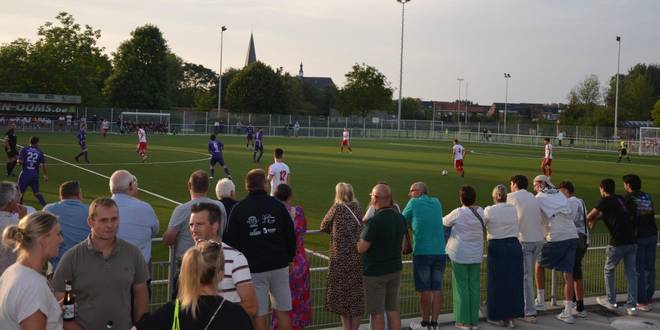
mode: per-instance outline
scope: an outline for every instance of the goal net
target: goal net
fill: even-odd
[[[120,115],[121,124],[120,129],[122,133],[127,133],[137,131],[138,126],[142,126],[147,132],[154,133],[168,133],[171,131],[170,120],[170,114],[168,113],[131,112],[122,112]]]
[[[638,147],[640,155],[660,155],[660,128],[656,127],[641,127],[640,130]]]

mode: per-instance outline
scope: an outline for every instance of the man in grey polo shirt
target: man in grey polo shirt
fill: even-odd
[[[175,258],[178,264],[186,251],[195,244],[194,243],[188,226],[191,214],[191,208],[193,204],[206,203],[217,205],[221,212],[218,239],[220,242],[227,222],[227,215],[223,204],[219,201],[207,197],[210,182],[208,174],[202,170],[198,170],[192,173],[188,181],[188,189],[190,193],[191,200],[176,207],[172,213],[168,227],[163,236],[163,243],[168,246],[175,245]]]
[[[63,299],[65,281],[71,280],[77,304],[77,313],[74,321],[64,322],[64,329],[104,329],[108,321],[112,321],[116,329],[129,329],[132,325],[132,319],[139,320],[143,314],[148,312],[147,266],[139,249],[133,245],[116,237],[120,221],[116,203],[111,198],[97,198],[90,204],[88,222],[92,232],[89,237],[66,252],[60,262],[53,279],[54,294],[58,300]],[[133,315],[131,315],[131,305],[133,305]]]

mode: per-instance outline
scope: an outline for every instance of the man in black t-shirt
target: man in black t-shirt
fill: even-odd
[[[7,156],[7,162],[6,166],[7,172],[7,176],[14,176],[13,170],[17,164],[18,157],[17,144],[17,137],[15,134],[16,124],[12,121],[9,126],[9,130],[5,133],[4,143],[5,149]]]
[[[624,187],[627,193],[624,197],[626,204],[636,228],[637,248],[637,257],[636,261],[638,286],[638,302],[637,309],[644,311],[650,311],[653,295],[655,291],[656,271],[655,264],[656,258],[657,226],[655,220],[655,211],[653,202],[650,195],[641,191],[642,180],[634,174],[623,175]]]
[[[600,189],[601,199],[597,206],[589,212],[587,218],[590,229],[595,226],[597,219],[601,216],[610,234],[610,241],[606,251],[606,261],[604,269],[605,275],[606,297],[598,297],[597,302],[602,306],[610,310],[617,310],[616,300],[615,270],[618,263],[623,260],[624,264],[624,271],[627,283],[628,295],[626,306],[627,315],[636,315],[637,294],[636,251],[637,247],[636,242],[635,227],[623,197],[615,193],[615,181],[609,178],[601,180]]]

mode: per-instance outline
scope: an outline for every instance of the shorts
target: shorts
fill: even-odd
[[[263,152],[263,144],[259,143],[255,143],[254,148],[254,152],[259,151]]]
[[[443,277],[446,265],[447,255],[413,255],[413,275],[416,292],[433,291],[441,291],[442,287]]]
[[[17,156],[18,155],[18,151],[16,149],[12,149],[7,151],[6,150],[6,154],[8,158],[12,158]]]
[[[145,142],[139,142],[137,150],[142,152],[146,152],[147,150],[147,143]]]
[[[621,149],[620,148],[619,153],[620,155],[625,156],[627,155],[627,149],[625,148]]]
[[[210,160],[210,164],[211,166],[215,166],[216,163],[218,163],[222,166],[225,166],[225,164],[224,160],[222,156],[213,156]]]
[[[82,151],[85,151],[87,148],[86,143],[79,143],[79,145]]]
[[[460,170],[462,170],[464,165],[463,162],[462,158],[461,160],[456,160],[454,161],[454,165],[455,169]]]
[[[344,146],[350,146],[350,144],[349,140],[344,139],[344,140],[341,141],[341,145]]]
[[[247,139],[249,140],[253,140],[253,134],[247,134]]]
[[[544,158],[542,162],[542,166],[546,166],[550,167],[552,163],[552,159],[550,158]]]
[[[582,261],[587,251],[588,245],[586,236],[582,234],[579,234],[579,238],[577,244],[575,256],[575,260],[573,274],[573,278],[576,280],[580,280],[583,278],[582,273]]]
[[[541,253],[540,263],[543,268],[554,269],[561,272],[570,273],[574,272],[575,258],[578,239],[570,239],[568,240],[547,242],[543,247]]]
[[[29,187],[31,188],[34,194],[40,193],[39,192],[39,179],[38,174],[36,175],[25,175],[23,171],[19,174],[18,183],[19,189],[21,193],[24,193],[27,189]]]
[[[107,128],[102,128],[102,133],[105,134],[109,131],[108,130]]]
[[[289,270],[287,265],[287,267],[259,273],[251,273],[252,278],[252,282],[255,288],[258,305],[258,316],[263,316],[269,314],[269,300],[272,304],[274,310],[281,311],[292,311],[292,301],[289,276]]]
[[[393,273],[387,274],[380,276],[363,276],[363,280],[365,297],[365,311],[369,314],[380,314],[386,311],[399,311],[400,307],[400,299],[399,295],[400,285],[400,272]]]

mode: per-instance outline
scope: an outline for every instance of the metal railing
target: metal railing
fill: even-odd
[[[306,250],[310,266],[311,299],[312,309],[312,322],[311,329],[327,328],[341,325],[339,316],[324,310],[325,292],[325,285],[328,269],[329,255],[328,251],[316,251]],[[595,233],[590,236],[591,244],[583,260],[583,284],[585,297],[605,295],[604,265],[606,257],[605,250],[609,241],[609,233]],[[419,299],[414,287],[411,256],[404,256],[400,287],[401,313],[402,318],[419,317]],[[152,298],[151,307],[154,309],[167,302],[172,295],[170,283],[174,270],[174,263],[167,261],[153,262]],[[562,299],[563,280],[553,271],[547,271],[546,276],[546,289],[550,304],[555,304]],[[451,272],[451,266],[449,262],[443,278],[443,302],[442,313],[452,313]],[[481,265],[480,300],[485,302],[487,294],[486,282],[487,278],[487,263],[485,255]],[[625,278],[622,265],[616,268],[616,282],[617,293],[627,293]],[[656,254],[656,269],[660,268],[660,253]],[[656,287],[660,289],[660,277],[656,277]],[[319,234],[318,230],[310,230],[307,234]],[[170,249],[170,261],[174,255]],[[366,315],[363,322],[368,322]]]

